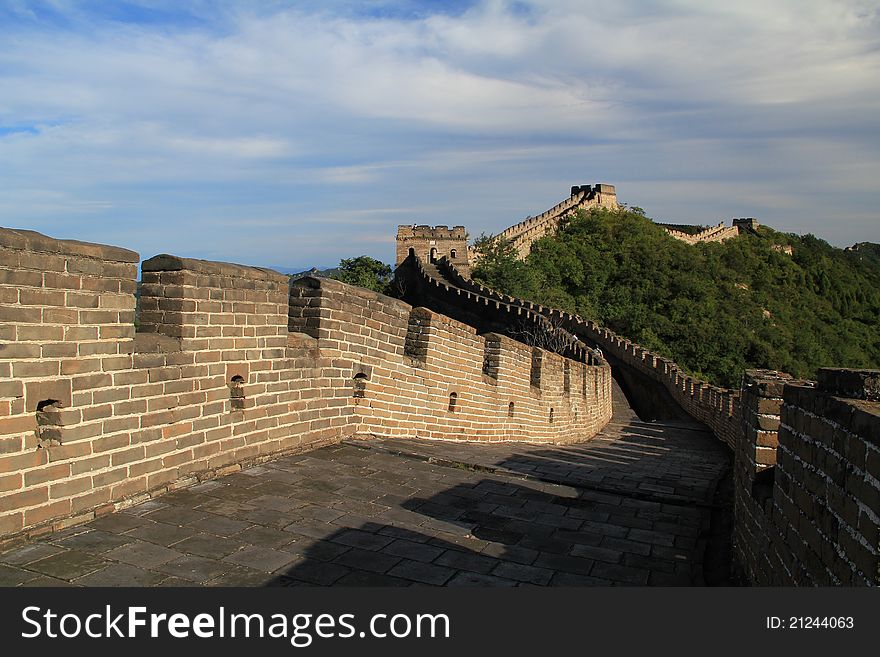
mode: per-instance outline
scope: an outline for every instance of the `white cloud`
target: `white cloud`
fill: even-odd
[[[481,2],[459,14],[430,14],[414,19],[331,12],[321,3],[308,9],[254,9],[242,4],[166,3],[156,0],[144,6],[193,13],[203,21],[170,25],[107,22],[76,3],[53,2],[75,28],[41,23],[23,4],[0,36],[0,223],[50,229],[68,214],[92,236],[146,251],[159,240],[137,226],[152,215],[151,231],[167,227],[163,249],[241,260],[247,255],[281,262],[291,248],[309,249],[296,262],[320,256],[323,264],[353,253],[365,240],[340,238],[329,230],[284,246],[269,238],[261,252],[245,221],[230,221],[224,234],[205,236],[205,218],[265,217],[294,227],[314,217],[351,217],[363,207],[388,208],[389,232],[409,207],[419,222],[467,223],[472,233],[500,228],[559,200],[571,183],[616,182],[623,200],[631,193],[652,215],[711,216],[737,203],[790,231],[833,212],[838,226],[824,236],[841,241],[880,240],[880,232],[863,218],[880,203],[875,182],[880,171],[880,25],[877,2],[781,1],[610,3],[581,0],[533,2],[525,13],[500,0]],[[804,191],[824,187],[833,201],[806,201]],[[34,132],[2,132],[2,126],[33,127]]]

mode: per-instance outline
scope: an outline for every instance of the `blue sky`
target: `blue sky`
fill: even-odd
[[[552,1],[267,1],[263,2],[8,0],[0,5],[0,225],[134,248],[145,258],[161,252],[249,264],[296,267],[336,264],[340,258],[366,254],[391,262],[397,223],[465,224],[473,236],[502,229],[563,199],[572,184],[615,183],[621,201],[642,207],[659,222],[710,224],[750,215],[782,231],[816,234],[838,246],[880,239],[880,6],[878,0],[771,0],[634,2]]]

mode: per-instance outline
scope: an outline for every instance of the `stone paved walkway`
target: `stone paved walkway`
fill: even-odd
[[[506,443],[493,445],[411,440],[354,441],[271,462],[161,497],[0,554],[0,586],[160,586],[357,585],[701,585],[702,561],[716,483],[728,466],[729,456],[718,441],[697,426],[649,424],[617,417],[595,440],[576,446],[547,446]]]

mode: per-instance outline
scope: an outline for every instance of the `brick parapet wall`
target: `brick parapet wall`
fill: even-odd
[[[819,383],[795,380],[781,372],[751,371],[746,374],[741,392],[718,388],[684,373],[677,365],[600,326],[576,316],[504,295],[464,278],[448,263],[440,262],[438,267],[444,276],[467,292],[556,319],[572,333],[600,346],[603,351],[663,384],[685,411],[706,424],[734,451],[734,553],[746,580],[756,585],[877,585],[880,581],[878,555],[880,544],[880,372],[825,368],[819,371]]]
[[[824,368],[819,373],[819,383],[794,380],[784,372],[748,371],[741,392],[718,388],[688,375],[675,364],[590,321],[496,292],[464,277],[450,263],[441,261],[437,268],[446,281],[430,280],[433,287],[456,286],[459,296],[472,297],[484,305],[497,302],[511,312],[536,313],[554,320],[587,342],[598,344],[604,352],[665,386],[685,411],[706,424],[734,451],[735,556],[746,580],[756,585],[878,585],[880,538],[880,372]]]
[[[268,270],[165,256],[144,262],[141,331],[133,329],[138,254],[123,249],[55,240],[31,232],[0,230],[0,540],[36,534],[80,522],[162,492],[279,454],[335,442],[358,433],[422,437],[563,442],[591,438],[610,418],[610,376],[606,365],[587,366],[549,354],[539,391],[528,386],[532,352],[507,337],[478,335],[474,329],[427,310],[331,280],[302,279],[289,289],[286,276]],[[406,354],[414,319],[422,318],[421,361]],[[482,371],[488,343],[497,362],[490,375]],[[458,393],[454,410],[449,410],[449,393]],[[572,386],[575,371],[588,385]]]
[[[242,360],[249,349],[284,348],[288,331],[288,277],[273,271],[236,265],[160,255],[145,261],[142,268],[140,331],[161,334],[182,340],[181,347],[185,350],[221,351],[225,360]]]
[[[733,540],[739,565],[746,569],[745,576],[748,581],[783,584],[793,582],[793,560],[785,550],[783,537],[767,523],[773,512],[773,479],[777,457],[778,434],[784,387],[792,378],[782,372],[751,370],[744,375],[741,401],[742,439],[736,444],[734,452],[734,508],[735,520]]]
[[[672,228],[664,227],[664,230],[673,238],[687,243],[692,245],[698,243],[721,242],[731,238],[736,237],[740,234],[740,230],[737,225],[727,226],[722,222],[717,225],[710,227],[696,234],[692,234],[676,230]]]
[[[445,278],[467,294],[475,295],[492,303],[504,304],[515,311],[538,314],[558,324],[581,339],[585,344],[596,344],[606,353],[637,370],[665,387],[680,406],[690,415],[710,427],[717,437],[733,449],[742,436],[740,417],[740,392],[712,385],[686,374],[672,361],[656,354],[592,321],[585,320],[576,315],[500,293],[463,276],[452,263],[442,260],[436,266]],[[442,281],[433,281],[432,285],[443,285]]]
[[[406,273],[401,277],[398,269],[398,280],[403,287],[412,286],[414,282],[419,289],[415,296],[428,298],[434,305],[434,309],[456,317],[465,323],[484,327],[484,332],[493,332],[485,326],[509,328],[514,327],[521,331],[539,333],[556,325],[545,322],[551,316],[547,309],[513,297],[499,294],[463,277],[458,268],[446,259],[440,259],[433,272],[417,258],[407,260]],[[603,359],[599,358],[585,345],[572,340],[560,352],[578,361],[593,364],[605,364]],[[478,289],[488,292],[483,294]]]
[[[602,184],[598,184],[594,186],[586,185],[572,187],[570,196],[551,208],[534,217],[530,217],[502,231],[497,237],[511,241],[522,259],[529,254],[532,243],[543,236],[556,230],[562,218],[580,208],[604,207],[614,209],[619,207],[614,186]],[[471,266],[478,260],[478,254],[471,246],[468,250]]]
[[[749,370],[744,377],[741,398],[743,437],[736,449],[741,452],[749,467],[750,473],[749,479],[753,479],[757,473],[776,464],[776,453],[778,442],[778,433],[784,386],[792,380],[790,375],[780,372],[756,370]]]
[[[353,374],[365,373],[363,396],[356,404],[359,432],[385,435],[477,440],[527,440],[535,442],[573,442],[594,436],[610,419],[610,371],[605,363],[594,365],[573,361],[548,352],[544,353],[540,389],[529,385],[533,349],[503,335],[481,334],[474,328],[426,308],[414,308],[399,301],[323,279],[298,279],[291,288],[291,313],[301,317],[297,307],[320,313],[328,322],[328,340],[321,339],[322,353],[343,359]],[[297,306],[295,299],[308,299],[307,305]],[[344,343],[337,343],[333,336],[346,336]],[[454,408],[450,411],[451,394],[455,393]],[[565,386],[566,367],[569,385]],[[510,402],[515,406],[510,416]]]
[[[397,230],[396,241],[396,255],[395,266],[399,266],[404,261],[411,251],[423,260],[428,261],[432,260],[431,254],[433,249],[435,259],[444,256],[454,260],[458,266],[465,270],[469,270],[469,251],[467,243],[468,236],[464,226],[456,226],[450,229],[446,226],[416,226],[400,225]]]
[[[747,448],[737,453],[734,551],[748,581],[761,585],[877,585],[880,581],[880,448],[880,403],[871,400],[880,377],[877,371],[827,370],[820,370],[818,389],[812,382],[773,380],[762,388],[759,378],[757,394],[747,397],[754,416],[772,416],[773,407],[779,407],[779,426],[775,459],[775,466],[750,463]],[[866,385],[853,385],[860,380]]]

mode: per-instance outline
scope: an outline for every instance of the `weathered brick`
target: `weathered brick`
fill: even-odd
[[[22,305],[33,306],[56,306],[60,307],[65,305],[65,293],[62,291],[46,289],[36,289],[22,288],[19,293],[19,301]]]
[[[71,470],[69,463],[61,463],[44,467],[26,472],[24,476],[24,481],[27,486],[32,486],[69,477]]]
[[[70,459],[76,459],[91,454],[91,443],[84,441],[79,443],[75,442],[51,447],[42,451],[46,452],[50,462],[55,462]],[[76,428],[65,430],[65,438],[70,433],[80,428]]]
[[[2,496],[0,496],[0,513],[19,510],[26,507],[33,506],[47,502],[49,498],[47,485],[37,488],[32,488]]]
[[[63,499],[31,509],[26,510],[24,516],[24,521],[26,525],[36,525],[51,520],[69,515],[71,512],[71,499]]]
[[[38,287],[42,286],[43,278],[42,273],[29,271],[4,269],[0,269],[0,285],[8,285]]]
[[[68,358],[75,357],[77,353],[77,346],[75,343],[65,342],[49,344],[42,344],[41,357],[46,359],[53,358]],[[62,363],[62,374],[65,374]]]
[[[5,515],[0,515],[0,535],[9,535],[14,534],[22,530],[24,523],[24,514],[21,512],[16,512]]]
[[[74,476],[81,474],[94,472],[101,469],[108,468],[111,464],[111,460],[109,455],[98,455],[71,462],[71,474]]]
[[[43,276],[44,286],[48,288],[70,290],[77,290],[81,288],[82,284],[82,280],[81,276],[50,272],[46,272]]]
[[[114,467],[130,463],[141,460],[145,458],[145,450],[143,446],[137,446],[124,450],[118,452],[114,452],[111,456],[111,462]]]
[[[116,500],[120,500],[147,491],[147,480],[146,476],[139,476],[139,477],[121,482],[111,488],[111,499]]]
[[[82,477],[77,479],[73,479],[68,481],[51,484],[49,490],[50,498],[55,499],[69,497],[88,491],[92,488],[92,477]]]
[[[45,464],[49,461],[48,450],[40,449],[20,454],[5,456],[0,456],[0,474],[14,473],[23,470],[40,466]]]
[[[0,493],[6,493],[10,491],[14,491],[23,487],[23,475],[19,472],[10,474],[4,475],[0,475]]]
[[[24,416],[0,418],[0,435],[8,435],[35,431],[37,427],[35,415],[29,414]]]
[[[104,387],[108,387],[113,384],[112,375],[104,373],[98,373],[89,375],[76,377],[72,379],[72,388],[74,391]]]
[[[13,363],[13,376],[17,378],[49,377],[58,376],[60,371],[60,363],[57,361],[41,361],[37,362],[31,361],[20,361]]]
[[[99,295],[95,293],[70,291],[66,293],[65,301],[65,305],[70,308],[98,308],[99,304]]]

